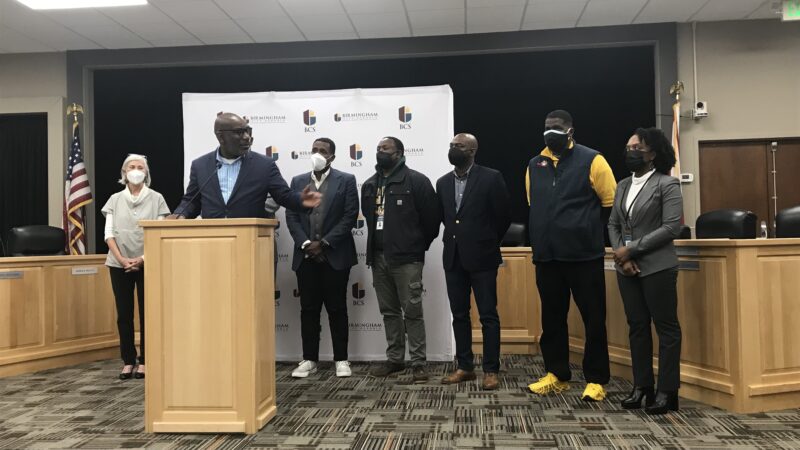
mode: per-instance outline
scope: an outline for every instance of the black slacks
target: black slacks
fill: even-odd
[[[144,273],[143,269],[126,273],[122,268],[109,267],[112,287],[115,299],[117,314],[117,324],[120,341],[120,350],[122,359],[125,365],[136,365],[137,355],[134,337],[134,287],[138,295],[138,299],[140,330],[140,352],[138,360],[141,365],[145,363],[144,282]]]
[[[540,343],[546,370],[554,374],[562,381],[568,381],[572,378],[569,366],[569,337],[567,321],[571,294],[580,312],[585,330],[585,343],[583,361],[583,371],[587,383],[607,384],[610,377],[606,324],[606,302],[603,258],[594,260],[577,262],[537,262],[535,267],[537,287],[541,298],[543,331]]]
[[[452,324],[456,343],[456,356],[459,368],[466,371],[474,370],[472,346],[472,328],[470,314],[470,291],[474,292],[476,304],[482,326],[483,342],[483,362],[482,366],[485,373],[499,373],[500,333],[500,327],[499,316],[497,312],[497,269],[473,272],[465,271],[456,253],[454,269],[445,271],[446,284],[453,320]]]
[[[677,269],[668,269],[642,277],[627,277],[617,272],[618,283],[629,327],[629,336],[634,379],[634,385],[642,387],[654,386],[653,357],[653,346],[651,328],[651,321],[655,326],[659,343],[658,368],[659,366],[658,391],[677,391],[680,383],[681,330],[677,315]]]
[[[319,361],[319,345],[321,328],[320,321],[321,310],[324,304],[328,315],[331,337],[335,361],[343,361],[348,359],[348,337],[349,333],[348,314],[346,300],[350,269],[342,270],[334,270],[328,262],[314,262],[307,260],[301,264],[296,273],[300,290],[301,312],[301,331],[303,350],[303,360]]]

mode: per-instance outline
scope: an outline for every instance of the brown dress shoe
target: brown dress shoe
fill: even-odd
[[[485,390],[496,390],[499,385],[498,373],[485,373],[482,383],[482,388]]]
[[[444,384],[455,384],[467,381],[475,380],[476,376],[474,371],[465,371],[461,369],[458,369],[448,376],[442,378],[441,383]]]

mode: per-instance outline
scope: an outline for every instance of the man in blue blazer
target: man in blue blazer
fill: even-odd
[[[496,170],[475,164],[474,160],[478,147],[477,139],[471,134],[462,133],[455,136],[450,143],[448,158],[454,169],[440,178],[436,185],[444,225],[443,242],[443,262],[447,289],[453,320],[452,324],[456,343],[457,370],[441,380],[443,384],[454,384],[475,379],[472,346],[472,327],[470,317],[470,292],[473,291],[482,327],[483,341],[483,389],[494,390],[499,386],[500,321],[497,311],[497,271],[501,261],[500,244],[510,224],[510,200],[502,174]]]
[[[191,165],[189,185],[180,204],[168,218],[194,218],[200,215],[204,218],[266,218],[265,203],[267,197],[270,193],[277,203],[289,209],[299,211],[317,206],[321,198],[321,194],[307,190],[301,192],[290,190],[273,160],[263,155],[249,151],[253,141],[251,128],[246,119],[231,113],[219,113],[215,121],[214,131],[220,145],[217,149],[194,160]]]
[[[286,210],[286,222],[295,244],[292,268],[297,275],[301,306],[301,332],[303,348],[303,359],[292,373],[292,377],[303,378],[316,371],[319,359],[320,315],[323,304],[328,314],[334,356],[336,377],[347,377],[352,374],[348,360],[348,331],[349,327],[346,298],[350,270],[357,262],[357,258],[352,230],[356,224],[359,208],[358,192],[354,175],[336,170],[330,166],[335,158],[335,143],[327,138],[319,138],[313,142],[311,161],[312,171],[293,177],[291,187],[294,191],[307,190],[322,194],[322,202],[307,213]]]

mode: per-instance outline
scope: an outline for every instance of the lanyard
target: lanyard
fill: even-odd
[[[651,173],[650,175],[636,194],[633,200],[630,205],[625,212],[624,216],[626,224],[630,225],[630,214],[633,207],[639,195],[642,193],[649,182],[653,177],[654,173]],[[623,201],[622,207],[625,208],[625,203],[627,203],[627,196],[631,186],[633,185],[632,181],[631,184],[626,191],[622,201]]]

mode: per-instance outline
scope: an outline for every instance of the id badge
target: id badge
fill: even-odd
[[[376,224],[376,230],[383,230],[384,221],[384,217],[383,216],[379,216],[377,219]]]
[[[624,227],[623,232],[623,237],[624,245],[627,246],[632,242],[632,233],[631,231],[628,227]]]

